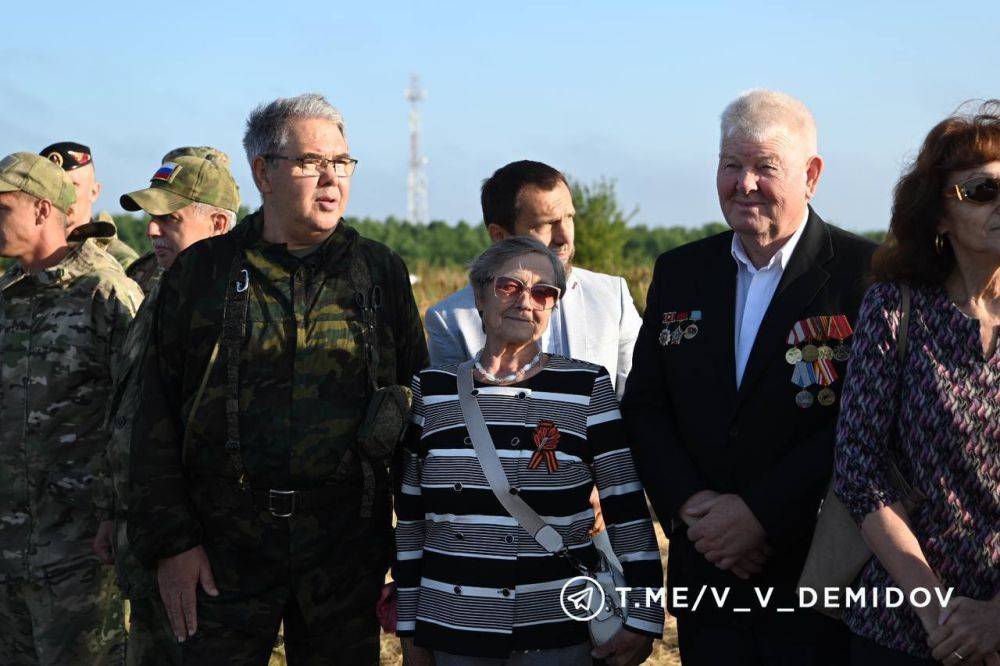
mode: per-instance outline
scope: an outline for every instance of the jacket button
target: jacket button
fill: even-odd
[[[521,392],[516,396],[520,399],[523,399],[527,397],[527,395],[525,392]]]
[[[734,425],[730,428],[728,432],[731,437],[737,437],[739,433],[739,431],[738,427]]]
[[[454,588],[454,592],[456,595],[460,595],[462,594],[462,590],[461,587],[456,585]]]
[[[476,396],[478,396],[479,392],[479,390],[478,389],[474,389],[471,391],[471,395]]]
[[[457,533],[454,535],[457,540],[464,540],[464,535],[461,533]]]
[[[518,495],[518,489],[513,487],[509,489],[509,494],[514,495]]]
[[[510,591],[508,588],[504,588],[501,590],[501,594],[505,597],[507,597],[510,595]]]
[[[119,416],[118,418],[117,416],[115,423],[118,428],[123,428],[126,424],[126,418],[123,416]]]
[[[515,448],[519,446],[520,441],[518,437],[513,437],[510,441],[510,447]]]
[[[508,544],[513,544],[515,540],[513,536],[512,535],[508,535],[504,537],[504,541]]]
[[[453,485],[454,491],[458,492],[462,490],[463,486],[460,482],[457,482]]]

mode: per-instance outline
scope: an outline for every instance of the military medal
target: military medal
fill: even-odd
[[[836,395],[830,386],[835,382],[838,377],[836,370],[831,360],[820,360],[814,363],[814,369],[817,383],[823,387],[817,395],[817,399],[820,404],[824,406],[830,406],[836,401]]]
[[[818,348],[812,344],[808,344],[803,347],[801,351],[802,355],[802,360],[811,363],[817,360],[819,356]]]
[[[682,340],[690,340],[697,336],[700,330],[697,324],[702,318],[702,314],[700,310],[665,312],[662,317],[663,328],[658,339],[661,346],[679,345]]]
[[[786,341],[791,347],[785,354],[786,362],[794,366],[802,360],[802,352],[797,346],[808,339],[808,334],[804,326],[802,321],[798,321],[793,327],[789,333]]]
[[[795,403],[799,408],[806,409],[813,404],[814,399],[808,388],[817,382],[812,362],[801,361],[796,364],[791,381],[794,384],[803,388],[795,395]]]
[[[836,315],[831,317],[829,329],[829,337],[840,342],[833,350],[833,358],[839,362],[846,362],[851,356],[850,348],[844,341],[852,335],[853,331],[847,318],[845,315]]]

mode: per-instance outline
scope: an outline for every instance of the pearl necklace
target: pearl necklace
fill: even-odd
[[[485,370],[480,361],[482,354],[484,350],[480,350],[475,357],[475,369],[487,380],[494,383],[507,383],[515,381],[526,373],[531,369],[540,361],[542,354],[540,345],[538,351],[532,360],[518,370],[511,374],[499,377]]]

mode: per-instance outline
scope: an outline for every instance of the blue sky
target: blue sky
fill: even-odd
[[[411,72],[419,73],[429,96],[423,107],[431,218],[479,222],[478,186],[497,166],[522,157],[544,160],[582,181],[615,178],[623,207],[638,207],[636,223],[693,225],[720,218],[714,183],[719,114],[727,102],[746,88],[771,87],[797,95],[814,110],[826,169],[814,204],[822,216],[850,229],[875,229],[887,225],[892,185],[930,127],[965,100],[1000,95],[1000,22],[984,6],[914,2],[820,3],[634,2],[436,3],[178,2],[42,3],[3,8],[0,48],[0,153],[38,149],[55,140],[77,140],[91,146],[105,191],[98,206],[118,212],[117,195],[144,186],[163,153],[176,145],[209,144],[230,152],[246,204],[260,203],[239,145],[247,112],[260,101],[310,91],[322,92],[345,113],[352,152],[360,159],[347,214],[381,217],[405,214],[408,137],[405,89]]]

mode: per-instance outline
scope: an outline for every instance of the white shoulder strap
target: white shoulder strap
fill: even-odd
[[[457,367],[457,385],[460,404],[464,419],[479,462],[494,494],[510,515],[549,553],[557,553],[563,550],[564,544],[560,534],[543,520],[540,516],[517,495],[513,494],[479,406],[474,391],[472,371],[474,364],[474,360],[467,360]]]

